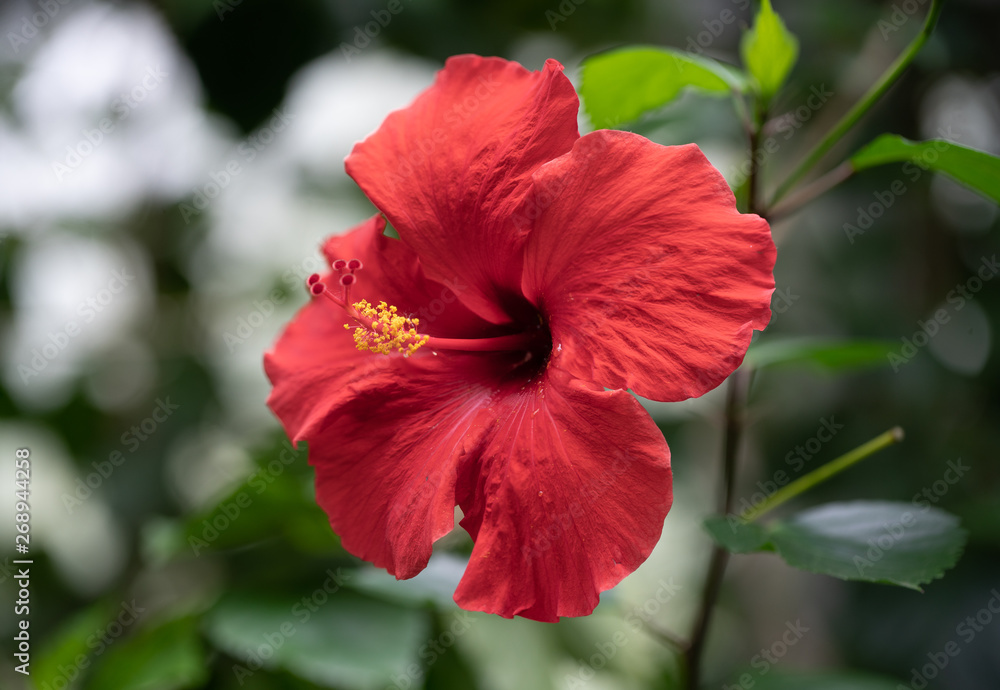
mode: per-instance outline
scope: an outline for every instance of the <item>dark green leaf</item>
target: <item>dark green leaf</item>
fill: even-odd
[[[760,9],[755,18],[754,25],[743,35],[740,47],[741,55],[744,65],[753,79],[762,98],[766,103],[783,85],[798,56],[798,41],[786,28],[782,20],[772,9],[770,0],[762,0]]]
[[[742,88],[743,78],[736,70],[709,59],[671,49],[639,47],[617,50],[589,58],[584,62],[580,94],[589,117],[596,128],[613,128],[634,120],[649,111],[662,106],[675,99],[683,89],[690,87],[709,94],[723,95]]]
[[[887,163],[908,162],[922,169],[945,173],[962,184],[1000,204],[1000,158],[992,155],[943,140],[932,140],[915,142],[893,134],[883,134],[850,158],[851,165],[858,171]]]
[[[894,584],[914,589],[939,577],[956,563],[966,541],[966,532],[960,528],[956,517],[936,508],[903,503],[858,501],[823,505],[763,526],[757,524],[743,525],[730,518],[716,516],[706,521],[705,526],[719,544],[734,553],[773,550],[791,566],[844,579]]]
[[[745,361],[749,365],[758,369],[770,366],[789,364],[810,364],[830,370],[838,370],[888,364],[887,355],[898,347],[898,343],[890,341],[872,340],[835,340],[815,338],[777,338],[755,343],[748,350]]]
[[[161,626],[143,629],[135,636],[115,642],[101,658],[88,684],[88,688],[100,689],[111,688],[118,690],[176,690],[202,686],[207,679],[208,673],[204,650],[198,632],[197,621],[192,617],[173,620]]]
[[[705,520],[704,525],[706,529],[720,546],[733,553],[748,553],[762,550],[767,547],[769,539],[764,527],[756,523],[745,523],[738,516],[730,515],[728,516],[713,516]]]
[[[291,453],[278,457],[262,457],[245,482],[223,497],[211,509],[187,519],[179,536],[168,531],[157,535],[160,559],[164,557],[166,548],[180,548],[182,553],[195,556],[259,543],[268,539],[283,538],[303,552],[324,554],[339,551],[337,539],[330,529],[328,520],[315,501],[312,477],[301,475],[297,464],[305,464],[306,453],[300,450],[297,457]]]
[[[954,566],[964,547],[967,533],[959,527],[957,518],[939,509],[903,503],[857,501],[820,506],[778,522],[769,528],[770,538],[780,556],[793,567],[850,580],[859,580],[894,584],[919,590],[921,585],[932,581]]]
[[[225,597],[206,617],[206,633],[212,642],[238,660],[241,667],[237,671],[250,673],[262,663],[264,667],[285,669],[299,677],[326,687],[379,688],[389,684],[393,676],[405,674],[408,666],[416,661],[415,652],[427,635],[427,615],[423,612],[370,599],[341,588],[320,601],[313,596],[310,606],[303,604],[301,597],[276,597],[263,592],[236,594]]]

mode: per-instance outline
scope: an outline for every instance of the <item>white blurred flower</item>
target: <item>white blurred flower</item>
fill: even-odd
[[[224,145],[221,126],[209,119],[201,109],[201,95],[197,77],[160,17],[143,6],[118,7],[91,3],[53,19],[52,32],[29,59],[11,94],[11,112],[0,114],[0,189],[0,223],[29,227],[64,218],[115,218],[125,215],[146,198],[176,199],[185,194],[214,152]]]

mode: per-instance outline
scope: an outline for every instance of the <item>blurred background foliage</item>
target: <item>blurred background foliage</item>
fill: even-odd
[[[605,597],[593,616],[552,625],[462,613],[450,600],[470,544],[459,532],[442,540],[427,572],[404,584],[344,553],[315,503],[306,453],[290,447],[266,407],[261,355],[306,296],[301,281],[319,267],[319,242],[368,216],[372,208],[342,170],[350,146],[429,84],[446,56],[466,52],[506,56],[537,70],[549,56],[561,60],[576,83],[583,57],[625,44],[670,45],[736,62],[740,29],[752,15],[750,0],[674,3],[645,0],[401,0],[395,15],[384,0],[176,0],[117,2],[19,0],[0,6],[0,415],[0,453],[27,446],[32,451],[32,676],[27,686],[8,653],[0,656],[0,687],[53,688],[633,688],[674,687],[675,657],[657,640],[662,631],[687,634],[711,542],[699,523],[713,509],[721,435],[719,391],[689,403],[648,405],[672,446],[677,498],[656,551],[642,568]],[[734,557],[710,639],[706,677],[714,687],[831,687],[796,673],[858,669],[841,687],[895,688],[954,639],[962,645],[929,686],[975,690],[1000,687],[1000,622],[982,623],[970,640],[957,634],[960,624],[983,611],[1000,586],[1000,396],[1000,360],[994,328],[1000,324],[1000,283],[988,282],[897,372],[887,363],[839,375],[806,365],[768,369],[755,377],[738,497],[751,499],[777,471],[800,467],[797,447],[815,448],[803,466],[809,470],[898,423],[908,439],[799,500],[800,505],[853,497],[911,501],[924,490],[963,521],[971,540],[957,568],[922,593],[801,573],[764,554]],[[774,316],[767,334],[908,339],[997,248],[997,207],[938,175],[906,176],[898,165],[864,173],[773,227],[779,250]],[[774,107],[776,149],[765,165],[769,189],[866,88],[918,29],[927,3],[848,1],[775,5],[801,43],[800,61]],[[917,139],[938,136],[1000,154],[1000,2],[952,0],[919,60],[834,154],[843,157],[885,130]],[[628,127],[664,144],[697,142],[734,184],[747,152],[738,119],[726,101],[692,95]],[[13,519],[0,519],[0,633],[6,650],[14,633]],[[844,229],[899,179],[907,187],[862,234],[850,237]],[[0,515],[13,516],[13,463],[0,477]],[[842,425],[827,443],[816,440],[824,419]],[[801,108],[815,88],[831,92],[819,108]],[[949,461],[969,466],[956,482],[944,481]],[[783,645],[788,625],[808,630]]]

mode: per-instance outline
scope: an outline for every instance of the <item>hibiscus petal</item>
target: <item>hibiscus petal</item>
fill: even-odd
[[[457,279],[441,283],[431,280],[426,276],[416,252],[400,240],[384,236],[385,218],[379,213],[347,234],[331,237],[324,243],[323,251],[328,261],[356,258],[363,262],[363,268],[357,272],[357,280],[352,290],[352,300],[366,299],[373,304],[383,301],[398,308],[399,312],[418,319],[420,333],[444,337],[484,337],[494,334],[497,328],[468,309],[459,297],[469,286]]]
[[[408,107],[390,114],[377,131],[355,147],[345,162],[348,172],[419,256],[426,274],[440,282],[458,281],[469,286],[460,296],[476,313],[499,325],[513,320],[503,306],[509,294],[519,291],[521,255],[527,224],[518,225],[513,217],[530,184],[531,174],[542,164],[569,151],[578,136],[577,123],[578,99],[560,64],[550,59],[541,72],[530,72],[518,64],[500,59],[466,55],[450,58],[434,83]]]
[[[482,430],[472,426],[477,415],[487,404],[494,390],[479,375],[487,358],[479,354],[403,359],[399,357],[381,357],[389,363],[352,387],[350,403],[306,431],[310,447],[310,462],[315,466],[317,499],[346,550],[387,570],[400,579],[413,577],[427,565],[434,542],[454,528],[455,487],[460,465],[467,462]]]
[[[553,364],[583,379],[614,388],[628,388],[652,400],[671,401],[698,396],[720,384],[742,361],[754,329],[763,329],[769,321],[775,251],[767,222],[755,215],[738,213],[729,185],[695,145],[665,147],[628,132],[597,131],[580,138],[570,153],[540,168],[534,176],[532,193],[524,203],[536,219],[525,250],[523,293],[546,314],[553,337]]]
[[[476,540],[468,567],[454,597],[463,608],[544,621],[589,614],[599,601],[599,593],[614,586],[647,558],[658,539],[673,497],[668,449],[660,431],[632,395],[624,391],[609,391],[552,371],[520,390],[520,383],[500,397],[495,407],[483,415],[494,431],[482,439],[481,458],[471,479],[459,481],[459,500],[465,514],[462,524]]]
[[[265,370],[274,387],[267,403],[282,422],[291,440],[300,441],[308,425],[324,418],[352,397],[352,391],[372,374],[386,371],[393,358],[357,350],[350,331],[343,327],[348,320],[343,310],[324,298],[315,297],[299,312],[264,359]],[[363,263],[352,292],[352,300],[385,301],[398,307],[400,312],[420,318],[420,332],[442,336],[477,334],[492,327],[469,310],[454,296],[461,284],[448,286],[428,280],[423,274],[413,251],[401,242],[384,236],[384,219],[378,214],[345,234],[328,239],[322,248],[328,260],[357,258]],[[326,274],[324,281],[332,291],[340,293],[336,274]]]
[[[379,358],[371,353],[358,352],[350,334],[343,327],[346,320],[337,308],[325,299],[315,298],[302,308],[286,328],[272,349],[265,353],[264,364],[265,371],[273,387],[267,403],[282,423],[290,439],[295,443],[305,439],[303,431],[314,419],[324,417],[327,412],[349,399],[351,386],[365,378],[369,369],[380,364]]]

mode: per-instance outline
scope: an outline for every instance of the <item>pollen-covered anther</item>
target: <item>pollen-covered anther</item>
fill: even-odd
[[[397,351],[406,356],[412,354],[429,340],[429,336],[418,334],[419,319],[406,317],[397,313],[397,307],[388,305],[384,301],[375,306],[371,305],[367,300],[362,300],[352,305],[360,317],[370,322],[370,328],[360,327],[354,329],[354,340],[358,350],[387,354]]]

